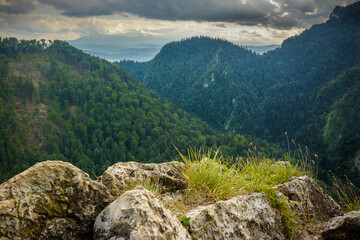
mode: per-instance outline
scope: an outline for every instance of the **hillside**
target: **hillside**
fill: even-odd
[[[178,106],[194,114],[204,120],[210,125],[223,132],[232,131],[246,135],[262,138],[275,143],[285,145],[285,131],[299,144],[308,146],[312,152],[319,152],[321,176],[325,178],[329,169],[335,170],[336,175],[348,174],[360,182],[359,173],[355,168],[355,161],[358,157],[360,148],[360,137],[358,123],[359,113],[358,109],[359,101],[357,93],[359,78],[357,67],[360,62],[360,29],[359,25],[360,13],[360,1],[346,7],[336,7],[327,22],[316,25],[300,34],[284,41],[281,47],[261,56],[225,41],[203,37],[197,37],[167,44],[153,60],[145,63],[119,62],[128,72],[141,81],[148,87]],[[335,95],[330,91],[336,91]]]
[[[173,144],[184,153],[189,146],[197,147],[221,147],[222,153],[226,156],[246,155],[246,151],[251,145],[249,140],[238,134],[226,133],[220,134],[198,119],[166,101],[153,92],[146,89],[143,85],[128,74],[119,66],[84,53],[65,42],[57,41],[48,44],[43,40],[19,41],[14,38],[3,38],[0,42],[0,160],[0,178],[1,182],[40,161],[56,159],[70,162],[92,175],[101,175],[107,167],[119,161],[158,162],[170,161],[178,155]],[[252,139],[259,148],[263,147],[261,151],[269,155],[277,154],[275,148],[263,141]]]
[[[136,63],[129,61],[120,62],[120,65],[136,78],[140,80],[150,89],[155,91],[173,103],[187,111],[193,113],[217,129],[224,130],[228,124],[234,105],[242,104],[241,101],[246,101],[254,98],[251,89],[253,89],[252,80],[260,78],[260,74],[254,67],[260,59],[259,56],[243,48],[222,40],[203,37],[195,37],[177,42],[173,42],[165,45],[154,59],[146,63]]]

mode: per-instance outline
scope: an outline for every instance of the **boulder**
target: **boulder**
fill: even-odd
[[[108,203],[112,201],[112,197],[104,185],[98,182],[91,180],[87,174],[69,163],[58,161],[45,161],[37,164],[0,185],[0,239],[92,239],[92,228],[95,218]]]
[[[127,186],[136,184],[142,181],[152,181],[159,184],[158,185],[162,187],[161,191],[162,193],[169,192],[174,192],[178,190],[185,189],[186,185],[185,181],[181,174],[181,171],[184,166],[184,163],[174,161],[170,162],[156,164],[153,163],[149,164],[143,164],[135,162],[120,162],[108,168],[101,177],[102,183],[110,189],[111,193],[115,196],[119,196],[124,190]]]
[[[324,228],[321,234],[325,240],[351,240],[360,239],[360,211],[352,211],[342,216],[338,216],[334,218],[330,219],[324,227]]]
[[[191,237],[172,212],[164,208],[161,202],[153,196],[153,194],[142,187],[138,186],[134,190],[128,191],[123,194],[115,201],[107,206],[97,217],[94,226],[94,239],[128,239],[132,240],[153,239],[180,240],[191,239]]]
[[[287,182],[281,185],[277,186],[278,191],[277,195],[283,198],[291,204],[290,209],[298,213],[299,219],[303,224],[315,224],[323,222],[327,222],[330,218],[341,215],[341,209],[339,205],[327,194],[319,187],[313,179],[306,176],[299,177],[293,177]]]
[[[224,201],[220,201],[214,204],[206,206],[201,206],[192,210],[185,215],[190,219],[189,231],[193,239],[258,239],[285,239],[284,230],[280,214],[270,204],[263,193],[254,193],[246,195],[237,197]]]

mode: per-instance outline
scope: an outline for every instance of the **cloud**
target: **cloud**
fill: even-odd
[[[318,22],[322,22],[329,14],[336,5],[352,3],[354,0],[293,0],[209,0],[110,0],[39,0],[41,3],[50,5],[61,11],[63,15],[69,16],[80,17],[106,15],[110,15],[114,13],[128,13],[151,19],[170,20],[188,20],[218,22],[233,22],[245,25],[260,25],[286,29],[294,27],[308,27],[312,24]]]
[[[29,13],[34,10],[35,10],[35,1],[33,0],[3,0],[1,1],[0,2],[0,12],[5,12],[11,14],[24,14]]]
[[[156,0],[0,0],[0,12],[4,12],[8,14],[26,14],[32,12],[38,5],[45,5],[53,7],[65,16],[81,18],[97,16],[112,15],[120,13],[124,16],[128,15],[136,15],[143,18],[152,19],[176,21],[186,21],[191,20],[195,21],[220,22],[230,22],[242,25],[253,26],[257,25],[282,29],[290,29],[296,27],[304,28],[323,21],[329,14],[336,5],[342,5],[354,2],[356,0],[247,0]]]
[[[226,28],[226,25],[223,23],[218,23],[214,25],[217,27],[222,28]]]

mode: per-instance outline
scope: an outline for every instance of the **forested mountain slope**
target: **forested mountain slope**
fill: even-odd
[[[245,151],[251,146],[250,141],[239,135],[230,133],[220,134],[201,121],[161,98],[155,93],[148,90],[139,82],[126,73],[121,67],[98,58],[90,56],[62,41],[55,41],[48,45],[45,40],[18,41],[14,38],[2,38],[0,44],[0,182],[27,168],[36,162],[49,159],[57,159],[71,162],[91,174],[101,175],[108,166],[120,161],[157,162],[170,161],[178,155],[173,145],[185,152],[188,146],[209,147],[221,147],[224,156],[246,155]],[[263,141],[255,140],[256,144],[264,147],[264,151],[271,156],[276,150]]]
[[[360,113],[359,108],[359,99],[357,93],[359,81],[358,68],[360,61],[360,1],[346,7],[336,7],[327,22],[316,25],[300,34],[284,41],[281,47],[262,56],[254,54],[243,48],[221,40],[199,37],[184,40],[167,44],[154,59],[146,63],[120,62],[123,67],[146,85],[173,103],[196,115],[221,131],[234,131],[242,134],[259,137],[284,145],[284,133],[286,132],[299,143],[310,147],[312,151],[320,153],[322,176],[327,175],[329,167],[339,174],[345,173],[355,178],[359,178],[359,171],[355,170],[354,160],[359,158],[360,141],[358,121]]]
[[[240,105],[245,106],[247,100],[255,98],[252,85],[253,81],[261,77],[261,73],[256,71],[256,67],[259,63],[261,57],[250,51],[226,41],[204,37],[193,37],[193,38],[167,44],[163,47],[158,55],[152,60],[146,63],[136,63],[129,61],[119,62],[129,73],[143,82],[148,88],[153,90],[185,110],[195,114],[213,126],[221,130],[228,129],[229,122],[234,105]]]

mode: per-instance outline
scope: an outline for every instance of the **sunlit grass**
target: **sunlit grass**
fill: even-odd
[[[297,160],[294,155],[286,154],[281,161],[258,156],[255,151],[249,154],[248,158],[237,158],[234,165],[228,165],[219,153],[219,151],[214,151],[210,149],[204,150],[196,150],[189,148],[187,157],[178,152],[185,164],[182,173],[188,184],[184,203],[181,207],[202,205],[224,199],[226,199],[246,193],[257,192],[264,192],[266,197],[274,208],[277,209],[281,216],[288,236],[293,235],[296,231],[298,223],[297,215],[289,209],[290,204],[276,195],[276,186],[287,182],[291,177],[307,175],[312,176],[311,169],[307,158],[301,158]],[[177,212],[183,212],[180,208]]]
[[[241,177],[236,168],[229,166],[221,160],[223,158],[218,156],[218,151],[214,152],[210,149],[205,151],[197,150],[190,148],[188,152],[188,156],[185,156],[180,153],[180,157],[185,162],[185,166],[182,170],[182,174],[187,182],[188,186],[186,193],[186,198],[189,203],[194,204],[200,204],[212,202],[236,196],[245,192],[241,183]]]

